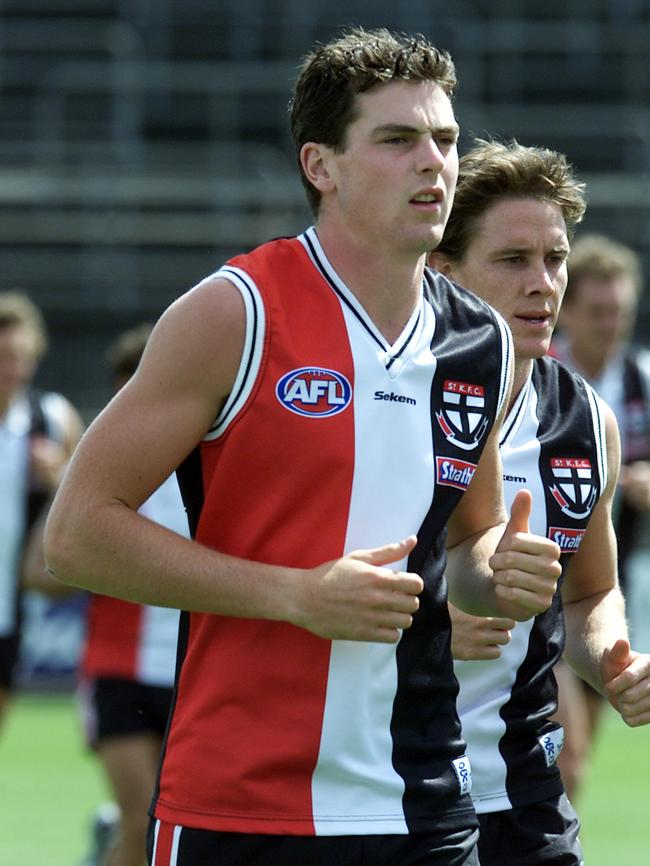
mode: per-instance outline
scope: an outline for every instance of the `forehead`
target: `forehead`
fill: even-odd
[[[357,95],[357,114],[353,125],[368,130],[385,125],[397,125],[412,126],[419,129],[437,129],[441,127],[456,126],[456,121],[451,100],[438,83],[430,80],[418,81],[395,79]]]
[[[511,197],[498,200],[484,211],[477,221],[475,237],[488,245],[500,248],[522,248],[537,247],[541,245],[554,247],[561,246],[568,248],[566,225],[561,207],[555,203],[530,197]]]

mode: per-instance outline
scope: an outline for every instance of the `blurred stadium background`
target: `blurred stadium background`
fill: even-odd
[[[589,209],[583,229],[605,232],[638,250],[650,274],[650,0],[248,0],[0,0],[0,288],[22,287],[44,309],[52,344],[38,377],[40,386],[65,392],[89,422],[109,395],[104,351],[118,332],[145,319],[154,320],[171,300],[232,255],[272,237],[299,231],[311,220],[294,166],[286,107],[298,62],[315,40],[326,40],[343,25],[358,24],[421,32],[452,53],[461,80],[455,105],[462,128],[461,151],[475,135],[495,135],[564,150],[588,185]],[[2,811],[15,829],[15,850],[0,843],[0,861],[33,866],[47,849],[52,866],[71,862],[69,856],[56,857],[51,829],[61,824],[61,850],[71,852],[81,845],[80,808],[60,798],[71,824],[54,816],[46,781],[69,775],[89,811],[101,796],[93,764],[75,777],[69,753],[47,746],[63,760],[50,767],[37,752],[34,775],[25,772],[24,753],[34,754],[35,730],[57,731],[38,702],[33,729],[24,721],[32,706],[29,697],[20,700],[1,755],[9,772]],[[634,754],[633,767],[646,773],[648,729],[626,740],[623,724],[616,719],[604,751],[613,762],[604,776],[595,773],[585,812],[591,864],[634,866],[646,862],[647,820],[630,809],[635,804],[647,815],[647,798],[633,793],[623,755]],[[50,606],[36,597],[24,663],[25,685],[55,687],[69,690],[82,626],[81,599]],[[47,842],[12,818],[9,802],[48,832]],[[650,298],[644,298],[639,325],[640,341],[650,343]],[[650,610],[650,583],[642,580],[647,597],[631,607]],[[637,855],[621,847],[621,838],[637,839]],[[70,727],[70,748],[82,750],[79,734]],[[650,650],[650,625],[646,622],[642,649]],[[12,734],[24,733],[27,744],[22,752]],[[61,711],[71,720],[72,706],[66,700]]]
[[[41,385],[64,391],[89,420],[108,396],[103,351],[116,332],[144,318],[153,320],[172,299],[233,254],[273,236],[299,231],[310,219],[295,169],[285,114],[297,62],[315,40],[326,39],[343,25],[360,24],[423,32],[454,56],[460,80],[456,109],[463,129],[462,148],[476,135],[492,134],[564,150],[588,184],[590,207],[584,228],[608,232],[638,250],[650,266],[650,1],[639,0],[322,0],[0,0],[0,267],[3,288],[21,286],[43,307],[51,333],[51,349],[39,377]],[[647,333],[650,309],[645,301],[640,326]]]

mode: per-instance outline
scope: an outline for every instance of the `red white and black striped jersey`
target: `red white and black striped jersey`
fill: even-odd
[[[564,738],[561,727],[548,719],[557,709],[557,691],[552,669],[562,654],[565,641],[565,627],[560,593],[562,578],[550,609],[529,621],[517,623],[498,661],[455,661],[454,666],[460,685],[458,709],[473,771],[472,795],[478,812],[494,812],[527,805],[559,795],[563,789],[556,760]],[[584,380],[549,357],[535,360],[531,376],[523,388],[503,424],[500,448],[504,474],[504,492],[507,509],[521,487],[532,491],[531,532],[555,540],[562,551],[561,562],[564,568],[578,548],[590,517],[607,483],[607,463],[603,403]]]
[[[262,562],[307,569],[359,548],[371,548],[416,532],[420,541],[408,561],[394,565],[421,573],[425,581],[419,611],[397,645],[325,640],[289,623],[182,613],[176,693],[154,804],[154,815],[166,822],[222,831],[314,835],[406,833],[466,825],[475,821],[455,699],[446,598],[444,537],[447,519],[472,478],[479,456],[504,398],[512,349],[508,327],[486,304],[438,275],[427,271],[419,301],[399,338],[390,346],[355,297],[327,261],[313,228],[298,238],[276,240],[232,260],[217,273],[239,288],[247,310],[246,346],[232,393],[210,433],[180,469],[181,487],[197,540],[227,554]]]

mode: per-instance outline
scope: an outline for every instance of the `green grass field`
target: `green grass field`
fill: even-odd
[[[0,737],[0,866],[79,866],[86,849],[89,822],[96,806],[108,798],[96,760],[82,745],[74,703],[69,696],[46,697],[27,695],[19,698],[13,707],[5,729]],[[631,731],[612,712],[607,716],[590,770],[589,779],[579,808],[582,816],[586,866],[648,866],[650,859],[650,727]]]

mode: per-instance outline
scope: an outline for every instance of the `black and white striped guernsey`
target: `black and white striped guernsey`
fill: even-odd
[[[478,812],[493,812],[523,806],[558,795],[564,789],[555,762],[563,741],[562,727],[548,720],[557,707],[557,691],[552,669],[562,652],[565,640],[564,618],[559,589],[549,610],[533,619],[516,625],[499,661],[455,661],[455,671],[460,683],[458,706],[472,768],[473,779],[472,796]],[[525,487],[534,495],[530,531],[554,539],[561,548],[563,569],[578,548],[590,516],[607,483],[606,443],[602,402],[583,379],[549,357],[535,360],[531,376],[520,392],[503,425],[500,447],[503,464],[505,501],[508,510],[517,491]]]

